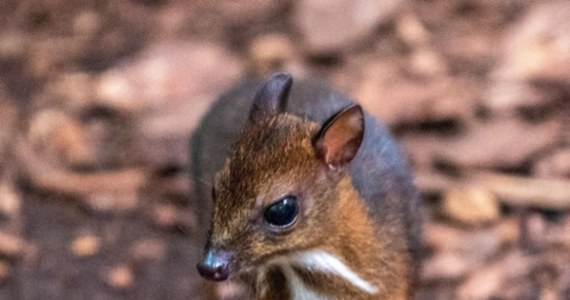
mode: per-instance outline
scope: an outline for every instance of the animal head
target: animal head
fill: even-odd
[[[336,221],[332,210],[339,200],[339,182],[348,175],[347,166],[356,154],[362,142],[364,129],[364,119],[362,109],[355,104],[340,111],[322,126],[312,121],[284,112],[293,78],[283,73],[277,73],[265,81],[256,93],[247,124],[235,142],[222,170],[217,174],[212,193],[214,205],[209,237],[202,259],[198,264],[198,271],[205,278],[219,281],[253,269],[278,256],[316,247],[330,237]]]

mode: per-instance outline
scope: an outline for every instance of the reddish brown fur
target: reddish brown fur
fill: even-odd
[[[317,124],[289,114],[280,114],[248,125],[238,138],[224,167],[215,180],[216,196],[209,245],[230,250],[235,254],[236,271],[254,271],[256,267],[277,256],[299,251],[318,248],[326,251],[340,259],[361,277],[379,289],[379,293],[372,296],[359,290],[339,277],[299,270],[295,270],[307,286],[324,295],[345,299],[406,299],[409,292],[410,270],[410,258],[404,243],[394,242],[394,234],[390,228],[380,228],[369,217],[365,204],[353,186],[345,167],[332,172],[320,158],[314,147],[314,139],[321,127]],[[281,197],[291,193],[298,195],[300,206],[300,218],[289,232],[281,234],[272,233],[265,229],[263,222],[263,209]],[[280,283],[270,281],[265,299],[285,299],[283,292],[275,289]],[[274,275],[267,278],[281,278],[274,269]],[[262,299],[260,294],[254,298]]]

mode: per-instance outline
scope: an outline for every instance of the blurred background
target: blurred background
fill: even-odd
[[[0,299],[195,299],[200,282],[193,263],[201,249],[194,238],[199,228],[189,204],[195,182],[189,178],[188,139],[204,113],[220,93],[245,76],[263,77],[276,69],[289,71],[296,77],[319,77],[351,95],[372,113],[389,124],[410,161],[417,182],[424,195],[430,216],[424,235],[428,247],[418,299],[570,299],[570,1],[523,0],[312,0],[248,1],[118,0],[91,1],[57,0],[1,0],[0,9]]]

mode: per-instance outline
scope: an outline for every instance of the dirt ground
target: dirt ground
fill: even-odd
[[[424,237],[428,248],[418,299],[570,299],[570,2],[527,0],[395,0],[386,1],[312,0],[248,1],[118,0],[95,1],[55,0],[2,0],[0,8],[0,299],[196,299],[201,284],[193,265],[201,249],[196,242],[199,212],[190,208],[193,186],[206,183],[189,176],[188,140],[201,117],[219,94],[243,77],[266,77],[272,70],[286,70],[298,78],[317,77],[329,80],[333,86],[350,94],[369,111],[389,124],[408,158],[430,214]]]

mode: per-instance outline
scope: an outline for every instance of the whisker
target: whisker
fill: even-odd
[[[218,294],[220,294],[219,290],[220,290],[219,288],[221,285],[222,289],[221,300],[225,300],[226,298],[226,293],[224,291],[228,289],[225,287],[226,283],[221,283],[219,286],[218,285],[216,290],[219,297],[220,295]]]
[[[211,183],[203,179],[199,178],[190,177],[190,180],[194,183],[203,185],[209,188],[211,188],[213,187],[213,183]]]

